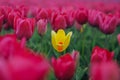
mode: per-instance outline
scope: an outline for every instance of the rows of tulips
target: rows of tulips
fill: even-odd
[[[120,24],[120,14],[119,10],[115,10],[108,13],[103,12],[105,11],[90,8],[82,7],[56,7],[58,6],[43,8],[36,6],[30,6],[20,5],[18,6],[0,6],[0,31],[4,30],[8,31],[12,29],[14,33],[12,34],[8,34],[0,36],[0,80],[50,80],[49,77],[51,75],[52,71],[57,80],[74,80],[74,75],[75,77],[80,61],[80,52],[76,50],[74,50],[71,52],[65,52],[65,51],[68,47],[70,44],[72,35],[75,34],[71,31],[70,30],[66,35],[66,29],[71,29],[69,28],[75,27],[78,31],[83,32],[86,25],[90,25],[95,28],[96,28],[106,35],[114,33],[116,29]],[[120,80],[119,73],[120,75],[119,69],[119,65],[118,65],[116,60],[113,59],[115,53],[108,50],[104,48],[102,48],[98,46],[94,46],[91,53],[90,62],[88,71],[89,79],[86,80]],[[49,60],[44,53],[36,52],[26,46],[27,42],[31,39],[36,29],[39,35],[39,36],[44,37],[44,36],[49,28],[50,28],[51,32],[49,35],[51,38],[52,49],[55,49],[56,53],[56,56],[53,55]],[[120,35],[117,36],[118,42],[120,45]]]

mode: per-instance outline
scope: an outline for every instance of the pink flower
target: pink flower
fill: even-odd
[[[91,63],[98,63],[110,61],[113,59],[114,55],[114,53],[112,52],[110,52],[106,49],[101,48],[97,46],[93,48],[91,58]]]
[[[69,53],[68,55],[68,53],[64,55],[59,57],[58,59],[52,58],[52,63],[55,75],[58,80],[71,80],[75,72],[76,66],[77,61],[79,56],[79,52],[74,51],[71,56]]]
[[[12,10],[8,15],[8,26],[12,27],[13,29],[14,19],[17,15],[18,16],[23,17],[21,16],[22,14],[20,11],[16,10]]]
[[[24,46],[23,45],[22,47],[20,42],[19,44],[15,36],[13,35],[8,35],[1,37],[0,35],[0,79],[3,80],[38,80],[38,79],[42,80],[46,80],[46,77],[48,73],[50,68],[49,64],[45,58],[41,55],[34,55],[37,54],[33,52]]]
[[[9,59],[8,64],[9,69],[10,69],[12,80],[40,80],[38,79],[43,80],[45,80],[47,76],[49,69],[49,65],[47,61],[46,62],[45,58],[40,55],[35,55],[37,56],[33,55],[37,53],[32,54],[29,52],[25,52],[25,55],[18,55],[13,57]]]
[[[88,20],[88,13],[87,9],[81,8],[80,8],[76,10],[75,15],[75,20],[80,24],[85,24]]]
[[[102,32],[106,34],[110,34],[114,32],[115,31],[118,24],[117,18],[116,17],[112,15],[113,16],[109,15],[108,16],[104,16],[104,19],[102,20],[100,20],[99,28]]]
[[[41,19],[48,19],[48,13],[46,9],[44,8],[40,8],[40,10],[39,8],[37,12],[36,19],[37,21]]]
[[[16,17],[14,21],[14,27],[15,33],[19,39],[23,38],[24,37],[27,39],[31,38],[33,34],[34,30],[35,23],[35,19],[26,18],[22,18]]]
[[[73,9],[66,8],[62,8],[62,11],[61,9],[60,14],[64,16],[66,20],[67,25],[68,29],[70,26],[71,28],[74,23],[74,13]]]
[[[120,33],[119,35],[118,33],[117,38],[119,44],[120,46]]]
[[[12,8],[7,6],[1,6],[0,9],[1,12],[4,16],[4,22],[7,22],[8,13],[11,12]]]
[[[75,27],[78,31],[83,32],[83,26],[80,24],[76,22],[75,23],[74,25]]]
[[[88,15],[88,20],[89,24],[93,26],[93,27],[96,26],[94,27],[99,27],[100,21],[100,19],[102,19],[104,15],[102,12],[95,10],[89,10]]]
[[[67,23],[65,17],[62,15],[57,13],[53,13],[51,20],[52,28],[52,29],[56,31],[60,29],[65,29],[67,27]]]
[[[0,31],[1,31],[3,24],[4,16],[0,11]]]
[[[15,35],[4,35],[6,36],[1,36],[0,39],[0,57],[8,58],[12,56],[10,55],[15,55],[17,53],[18,55],[20,51],[21,52],[22,47],[23,48],[21,44],[22,43],[18,43]]]
[[[103,62],[100,64],[91,64],[90,69],[90,80],[119,80],[119,68],[116,62],[112,61],[108,62]]]
[[[37,22],[37,28],[39,35],[44,35],[46,33],[47,29],[47,20],[41,19]]]

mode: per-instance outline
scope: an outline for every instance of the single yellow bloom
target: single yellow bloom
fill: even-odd
[[[60,29],[57,31],[57,33],[54,31],[51,32],[52,40],[52,44],[55,49],[59,52],[61,52],[65,50],[68,46],[69,45],[72,34],[72,32],[69,32],[66,36],[64,30]]]

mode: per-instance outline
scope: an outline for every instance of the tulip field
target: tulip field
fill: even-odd
[[[107,1],[98,0],[94,1],[90,0],[80,0],[70,0],[66,1],[60,0],[56,1],[56,0],[26,0],[1,0],[0,3],[0,80],[120,80],[120,22],[120,1],[116,0],[105,0]]]

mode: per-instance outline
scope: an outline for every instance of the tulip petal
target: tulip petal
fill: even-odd
[[[65,39],[64,46],[63,50],[65,50],[68,46],[69,45],[71,36],[72,36],[72,32],[69,32],[66,37]]]
[[[51,33],[52,39],[52,43],[53,47],[57,50],[56,39],[56,32],[52,31]]]
[[[60,29],[57,31],[56,38],[56,43],[62,42],[63,44],[65,40],[65,34],[64,30]]]

